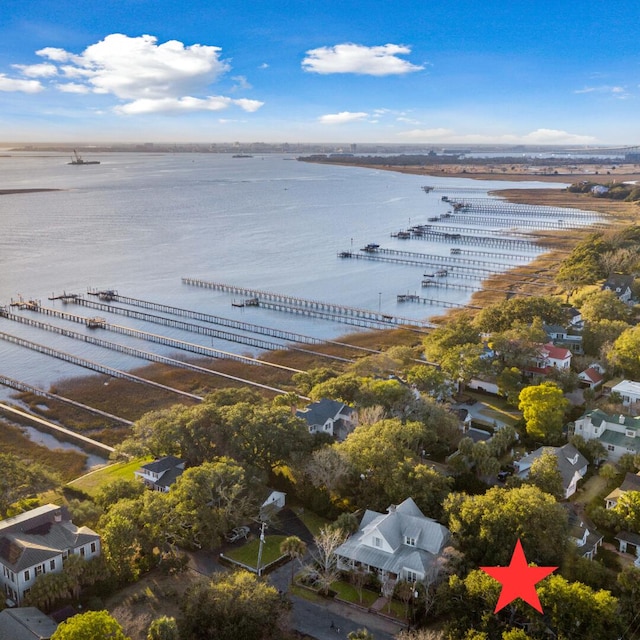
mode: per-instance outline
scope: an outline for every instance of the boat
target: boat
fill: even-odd
[[[89,161],[85,160],[79,155],[74,148],[73,154],[72,161],[66,164],[73,165],[91,165],[100,164],[100,161]]]

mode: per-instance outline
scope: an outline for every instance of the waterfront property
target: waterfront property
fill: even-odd
[[[183,472],[185,467],[185,461],[181,460],[174,456],[166,456],[159,459],[141,466],[142,467],[134,472],[134,476],[143,482],[145,486],[155,491],[168,492],[170,487]]]
[[[355,427],[357,423],[357,411],[344,403],[329,399],[324,398],[316,402],[310,404],[305,408],[296,411],[296,416],[305,420],[311,434],[324,433],[332,436],[340,441],[344,440],[347,436]]]
[[[574,433],[581,436],[587,441],[595,439],[601,442],[608,454],[608,460],[614,463],[618,462],[623,454],[629,453],[633,454],[640,453],[640,418],[626,416],[622,414],[616,415],[610,415],[599,409],[595,409],[586,413],[574,422]]]
[[[410,497],[398,505],[391,505],[385,515],[368,509],[364,514],[358,531],[354,534],[336,550],[339,568],[346,571],[359,568],[369,573],[377,573],[385,592],[391,593],[397,581],[403,580],[428,584],[434,580],[437,575],[439,566],[439,558],[450,537],[450,533],[448,529],[434,520],[425,516]]]
[[[66,508],[52,504],[48,504],[0,522],[0,582],[10,605],[21,605],[39,575],[50,573],[58,573],[62,571],[64,561],[71,555],[78,555],[86,560],[100,555],[100,536],[88,527],[78,527],[73,524]]]

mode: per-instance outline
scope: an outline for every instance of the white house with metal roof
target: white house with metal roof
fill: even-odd
[[[595,409],[586,413],[574,422],[574,433],[581,436],[587,441],[595,439],[601,442],[608,454],[608,459],[612,462],[617,463],[623,454],[629,453],[633,454],[640,453],[640,417],[632,417],[621,414],[615,415],[609,415],[599,409]]]
[[[423,515],[413,500],[408,498],[399,505],[389,507],[386,514],[368,510],[364,514],[358,531],[354,534],[336,550],[339,568],[343,570],[362,568],[367,572],[376,573],[383,584],[392,585],[399,580],[428,583],[434,579],[437,572],[438,559],[450,536],[449,530],[434,520]]]
[[[324,398],[316,402],[313,402],[303,409],[296,410],[296,416],[305,420],[311,434],[322,433],[335,437],[339,441],[344,440],[347,436],[355,427],[357,423],[357,413],[355,409],[342,402],[337,401],[330,399]]]
[[[99,535],[87,527],[78,527],[72,523],[66,508],[52,504],[48,504],[0,522],[0,584],[10,605],[20,605],[39,575],[49,573],[57,573],[62,571],[64,560],[70,555],[78,555],[86,559],[99,556],[101,551]]]
[[[168,492],[171,486],[184,471],[185,467],[185,461],[171,455],[156,460],[141,466],[142,467],[134,472],[134,476],[139,479],[149,488],[155,491]]]
[[[623,380],[611,388],[612,393],[617,393],[621,396],[623,405],[628,406],[640,401],[640,382],[629,380]]]
[[[517,469],[516,475],[521,478],[527,478],[530,472],[532,464],[546,452],[554,456],[557,462],[558,469],[562,478],[562,482],[565,500],[575,493],[578,481],[583,478],[586,473],[588,465],[587,459],[571,444],[567,444],[561,447],[544,446],[537,449],[514,463]]]

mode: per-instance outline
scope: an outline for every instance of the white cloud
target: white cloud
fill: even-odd
[[[61,48],[46,47],[35,52],[38,55],[47,58],[56,62],[65,62],[69,60],[74,56]]]
[[[89,93],[90,89],[86,85],[75,83],[70,82],[68,83],[59,83],[54,86],[59,90],[59,91],[69,93],[84,94]]]
[[[416,129],[400,133],[401,137],[418,141],[433,142],[479,144],[589,144],[597,141],[595,137],[586,135],[574,134],[562,130],[546,129],[539,129],[523,135],[510,134],[494,135],[470,134],[458,134],[453,129],[439,128],[431,129]]]
[[[347,111],[334,114],[327,114],[319,117],[318,119],[321,124],[341,124],[359,121],[366,119],[369,115],[367,112],[345,112]]]
[[[600,85],[598,86],[589,86],[582,89],[575,90],[573,94],[585,94],[592,93],[609,94],[620,99],[627,98],[629,95],[627,89],[621,86]]]
[[[209,95],[210,86],[231,69],[228,61],[222,59],[220,47],[199,44],[187,45],[175,40],[159,43],[156,37],[149,35],[135,37],[114,33],[89,46],[82,53],[76,54],[59,48],[47,47],[35,52],[49,61],[38,65],[13,65],[25,75],[44,77],[59,74],[70,81],[51,85],[60,91],[68,93],[92,93],[115,97],[122,103],[113,108],[117,113],[129,115],[151,113],[181,113],[199,111],[217,111],[235,106],[247,112],[254,112],[264,104],[260,101]],[[244,76],[236,76],[233,91],[247,90],[252,87]]]
[[[45,89],[38,80],[26,80],[7,77],[5,74],[0,74],[0,91],[11,92],[37,93]]]
[[[269,68],[269,64],[267,63],[263,63],[257,68],[261,69],[265,69]]]
[[[345,73],[351,73],[377,76],[400,75],[421,70],[425,67],[415,65],[398,57],[397,55],[410,54],[411,48],[401,45],[390,44],[369,47],[350,43],[346,43],[328,47],[322,47],[307,51],[307,55],[302,62],[302,66],[305,71],[322,74]]]
[[[180,113],[200,111],[223,111],[233,105],[237,105],[245,111],[252,112],[260,108],[264,103],[257,101],[242,99],[235,100],[224,96],[211,96],[204,99],[187,96],[179,98],[162,98],[154,99],[142,98],[116,108],[116,112],[127,115],[136,115],[152,113]]]
[[[42,77],[49,77],[57,75],[58,71],[57,67],[55,65],[48,63],[39,63],[41,64],[27,65],[22,65],[16,64],[11,66],[21,71],[20,72],[25,76],[33,78]]]

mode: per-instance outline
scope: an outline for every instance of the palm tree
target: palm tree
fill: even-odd
[[[374,636],[365,628],[350,632],[347,636],[348,640],[373,640]]]
[[[280,552],[284,555],[288,555],[293,561],[297,559],[300,563],[307,551],[307,547],[306,543],[296,536],[291,536],[284,539],[280,545]],[[291,565],[291,583],[293,582],[294,572],[294,565],[292,561]]]

